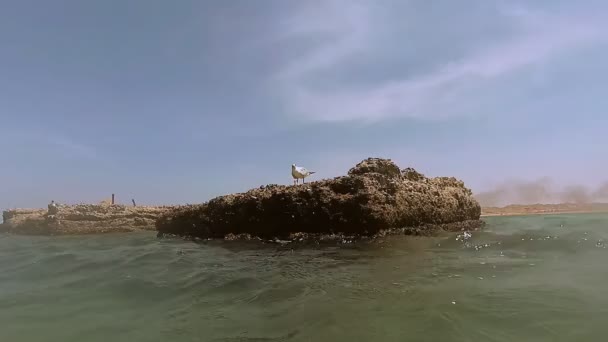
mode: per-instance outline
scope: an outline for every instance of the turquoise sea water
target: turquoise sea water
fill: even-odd
[[[475,232],[467,242],[457,240],[457,233],[431,238],[391,237],[378,244],[357,244],[299,247],[237,242],[213,242],[197,243],[175,239],[157,239],[154,233],[87,236],[81,237],[28,237],[0,235],[0,341],[79,341],[510,341],[608,341],[608,257],[608,215],[594,214],[488,218],[485,232]]]

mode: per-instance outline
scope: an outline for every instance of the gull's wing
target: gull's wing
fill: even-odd
[[[303,175],[307,175],[309,172],[306,168],[302,167],[296,167],[296,171],[299,173]]]

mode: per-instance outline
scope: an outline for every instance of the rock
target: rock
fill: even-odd
[[[243,234],[265,238],[286,238],[295,233],[318,234],[342,234],[364,236],[371,236],[383,231],[397,231],[407,233],[425,234],[425,230],[446,229],[461,230],[471,225],[473,229],[479,227],[480,206],[462,182],[451,177],[427,178],[412,169],[401,171],[395,163],[387,159],[369,158],[356,165],[345,176],[293,186],[276,185],[257,188],[241,193],[221,196],[202,204],[177,207],[168,211],[157,220],[156,225],[160,235],[167,234],[205,238],[225,238],[232,239]],[[408,230],[396,228],[417,227]]]
[[[422,174],[418,172],[414,169],[410,167],[403,169],[401,172],[402,177],[408,180],[415,181],[421,181],[425,179],[426,177]]]
[[[389,159],[373,158],[369,158],[364,160],[348,171],[348,175],[362,175],[372,173],[377,173],[388,177],[395,178],[399,177],[401,172],[398,166]]]
[[[71,206],[59,204],[53,214],[48,214],[48,210],[42,209],[16,209],[3,212],[3,222],[0,226],[0,231],[28,235],[65,235],[99,233],[116,232],[126,232],[148,230],[154,230],[156,219],[172,207],[152,207],[140,206],[136,207],[120,205],[110,205],[104,204],[100,205],[81,204]]]

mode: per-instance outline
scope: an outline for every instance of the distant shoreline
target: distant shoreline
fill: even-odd
[[[608,213],[608,211],[558,211],[554,212],[519,212],[497,213],[481,213],[480,218],[489,217],[512,216],[523,216],[546,215],[570,214],[581,214],[604,213]]]
[[[579,214],[602,213],[608,213],[608,203],[589,203],[583,204],[564,203],[560,204],[533,204],[525,205],[521,204],[515,205],[510,205],[503,207],[482,207],[481,217],[510,216],[548,215],[563,214]]]

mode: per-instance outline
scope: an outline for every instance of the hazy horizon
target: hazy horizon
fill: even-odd
[[[580,184],[568,184],[564,185],[556,184],[548,177],[544,177],[533,181],[511,180],[505,181],[490,190],[482,192],[476,193],[475,196],[482,206],[503,206],[511,204],[548,204],[571,203],[578,204],[601,203],[608,203],[608,181],[595,188],[590,188]]]
[[[339,176],[366,157],[389,157],[401,167],[412,167],[429,176],[456,176],[486,202],[541,199],[587,201],[608,200],[608,156],[603,149],[608,145],[605,86],[608,75],[608,3],[597,1],[493,1],[469,0],[460,2],[311,0],[295,3],[276,0],[220,2],[186,0],[175,3],[163,1],[64,1],[54,2],[5,0],[0,13],[0,73],[0,138],[3,160],[0,170],[0,208],[45,206],[51,199],[65,203],[98,202],[115,193],[120,202],[129,203],[132,197],[140,204],[177,204],[202,202],[218,195],[242,191],[268,183],[291,184],[290,167],[293,162],[318,172],[310,180]]]

